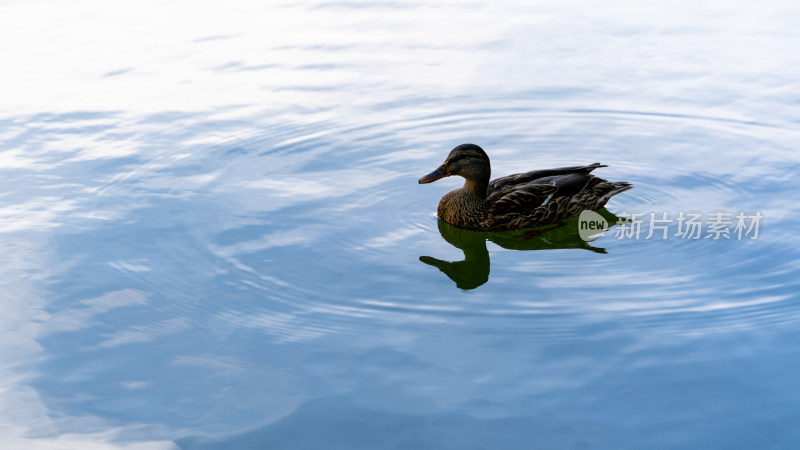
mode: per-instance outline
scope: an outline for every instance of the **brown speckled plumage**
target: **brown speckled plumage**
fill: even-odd
[[[464,186],[448,193],[441,199],[438,208],[438,218],[461,228],[491,231],[499,231],[539,226],[556,222],[564,218],[580,214],[584,210],[596,210],[602,208],[612,196],[632,188],[627,182],[610,182],[589,174],[593,169],[606,166],[596,163],[591,165],[539,170],[502,177],[489,182],[491,172],[489,158],[479,146],[465,143],[453,149],[443,164],[435,171],[420,179],[419,183],[429,183],[450,175],[459,175],[466,179]]]

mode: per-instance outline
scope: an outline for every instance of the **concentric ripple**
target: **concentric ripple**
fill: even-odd
[[[727,120],[699,119],[668,114],[637,114],[516,108],[487,110],[479,112],[425,115],[387,122],[329,129],[325,146],[300,144],[284,147],[296,159],[314,158],[313,168],[302,164],[296,172],[266,173],[257,188],[265,189],[264,205],[277,204],[280,219],[221,232],[220,237],[237,233],[245,240],[218,247],[228,260],[252,273],[267,302],[254,302],[253,308],[268,316],[273,310],[271,301],[278,301],[317,328],[342,333],[360,333],[382,322],[394,324],[429,320],[463,326],[465,317],[499,318],[507,326],[527,330],[531,316],[572,315],[579,317],[626,317],[625,326],[672,333],[692,321],[691,333],[734,326],[752,327],[772,316],[771,308],[782,308],[792,286],[780,286],[776,293],[755,301],[747,287],[761,281],[752,271],[763,268],[759,252],[770,253],[775,242],[762,230],[759,240],[713,239],[687,239],[676,236],[679,213],[702,213],[705,221],[715,211],[752,214],[782,207],[770,205],[751,187],[761,180],[759,172],[749,176],[745,166],[728,173],[726,163],[717,166],[706,159],[701,169],[669,163],[685,134],[702,135],[709,142],[739,141],[738,148],[718,151],[718,157],[726,161],[763,143],[759,137],[750,142],[741,140],[742,126],[761,127]],[[454,289],[442,273],[417,261],[421,255],[457,262],[465,255],[440,237],[434,214],[440,195],[459,184],[451,178],[432,185],[416,186],[416,178],[439,165],[453,144],[471,140],[469,135],[491,136],[482,143],[492,157],[496,176],[523,169],[599,161],[610,165],[596,175],[633,183],[635,189],[612,200],[608,208],[617,215],[639,214],[640,239],[618,239],[619,225],[591,246],[604,248],[609,254],[595,254],[577,249],[511,252],[488,242],[492,273],[487,284],[472,293]],[[671,218],[667,239],[647,238],[651,213]],[[633,163],[625,156],[645,145],[668,147],[669,151],[655,148]],[[641,129],[660,130],[658,141],[644,142],[645,137],[620,131]],[[404,130],[413,130],[415,139],[427,144],[402,143]],[[585,298],[561,298],[564,289],[582,293]],[[723,312],[712,321],[697,319],[710,311]],[[619,284],[630,284],[633,288],[620,300]],[[514,134],[527,123],[531,129],[527,135]],[[608,124],[601,132],[593,127],[599,120]],[[575,323],[559,319],[560,326],[570,329]],[[299,326],[296,320],[279,322],[286,327]],[[793,323],[796,317],[783,314],[782,322]],[[388,149],[376,157],[374,147]],[[719,301],[708,298],[717,289]],[[463,137],[447,140],[447,134]]]

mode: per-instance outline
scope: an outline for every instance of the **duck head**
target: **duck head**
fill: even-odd
[[[489,181],[491,173],[489,158],[480,146],[472,144],[463,144],[453,148],[445,161],[439,168],[419,179],[419,184],[423,184],[430,183],[447,176],[456,175],[464,177],[467,181],[466,185],[485,188]]]

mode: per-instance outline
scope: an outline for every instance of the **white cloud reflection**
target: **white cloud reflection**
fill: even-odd
[[[146,296],[134,290],[122,290],[109,292],[100,296],[83,300],[78,307],[55,314],[48,312],[44,290],[38,285],[45,274],[41,271],[49,266],[58,270],[58,264],[45,252],[40,253],[41,242],[32,241],[24,242],[17,241],[14,245],[3,245],[7,265],[0,269],[0,281],[4,288],[1,295],[4,311],[0,318],[0,388],[0,448],[13,449],[51,450],[72,449],[107,450],[173,450],[177,446],[170,440],[154,439],[138,432],[138,426],[115,427],[98,418],[89,416],[66,416],[51,411],[47,403],[30,384],[37,375],[35,368],[37,362],[46,359],[38,340],[54,333],[77,330],[91,325],[94,316],[119,308],[146,304]],[[131,439],[135,434],[141,437]]]
[[[172,318],[148,324],[132,326],[112,334],[106,335],[106,339],[99,343],[97,347],[104,348],[110,348],[125,345],[150,342],[163,337],[182,332],[191,328],[191,322],[185,318]]]

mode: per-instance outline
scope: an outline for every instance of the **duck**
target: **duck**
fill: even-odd
[[[629,182],[611,182],[590,174],[593,170],[608,166],[598,163],[587,165],[537,170],[505,176],[491,181],[491,167],[489,157],[480,146],[473,144],[462,144],[453,148],[442,165],[432,172],[419,179],[419,184],[427,184],[449,176],[461,176],[466,180],[463,186],[444,195],[438,204],[437,215],[441,220],[459,228],[484,231],[505,231],[553,224],[569,217],[578,215],[585,210],[595,211],[604,207],[611,197],[632,188]]]

